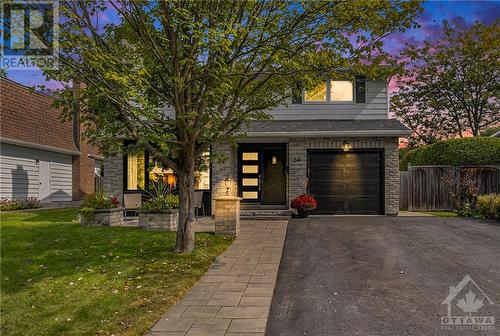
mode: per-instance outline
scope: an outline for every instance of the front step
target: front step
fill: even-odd
[[[291,210],[267,209],[240,209],[240,218],[243,219],[291,219]]]

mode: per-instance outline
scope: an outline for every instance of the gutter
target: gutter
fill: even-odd
[[[21,140],[14,139],[5,137],[0,137],[0,142],[15,145],[31,148],[43,150],[60,153],[62,154],[75,155],[80,155],[81,153],[82,152],[76,150],[64,149],[46,145],[37,144]]]
[[[357,131],[310,131],[280,132],[245,132],[246,136],[251,137],[344,137],[348,136],[359,137],[392,137],[407,136],[413,133],[411,130],[359,130]]]

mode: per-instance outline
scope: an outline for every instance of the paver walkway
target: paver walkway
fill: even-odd
[[[220,255],[201,279],[181,301],[172,307],[168,313],[156,323],[148,335],[155,336],[263,336],[265,331],[285,237],[288,221],[284,220],[242,220],[241,225],[240,235],[226,251]]]

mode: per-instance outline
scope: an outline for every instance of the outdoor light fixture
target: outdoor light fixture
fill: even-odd
[[[345,152],[349,151],[352,148],[350,142],[346,140],[344,142],[343,140],[342,149]]]
[[[231,185],[231,181],[228,175],[224,181],[224,183],[226,190],[226,195],[229,196],[229,192]]]
[[[276,156],[272,156],[272,164],[275,165],[277,164],[277,157]]]

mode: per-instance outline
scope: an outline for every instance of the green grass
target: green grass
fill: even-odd
[[[73,209],[62,209],[1,214],[1,335],[141,335],[202,276],[214,259],[230,245],[232,238],[207,234],[196,234],[196,249],[192,254],[174,254],[175,232],[153,232],[132,228],[108,227],[81,227],[76,220],[77,211]]]
[[[422,213],[424,213],[432,215],[438,217],[458,217],[458,214],[452,211],[429,211],[425,212]]]

